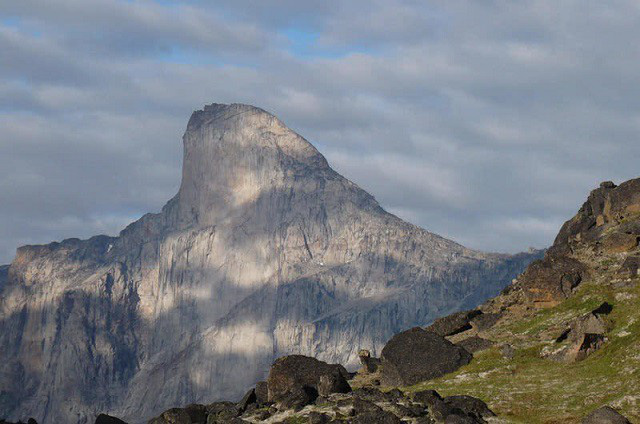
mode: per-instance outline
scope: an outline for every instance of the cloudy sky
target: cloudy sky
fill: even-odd
[[[549,245],[562,222],[574,214],[590,190],[603,180],[623,181],[640,175],[640,7],[638,1],[426,1],[366,0],[305,2],[298,0],[230,0],[177,2],[166,0],[24,0],[0,2],[0,263],[10,262],[18,245],[103,233],[113,234],[145,212],[157,211],[178,189],[181,163],[181,137],[191,112],[207,103],[251,103],[274,113],[317,146],[334,168],[376,196],[385,208],[425,228],[475,248],[511,252]]]

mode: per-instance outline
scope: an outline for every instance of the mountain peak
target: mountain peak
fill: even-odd
[[[184,146],[183,172],[179,198],[181,221],[188,223],[197,222],[208,226],[234,215],[243,214],[247,206],[255,203],[265,196],[294,191],[299,192],[310,188],[311,183],[338,177],[317,149],[302,137],[290,129],[276,117],[260,108],[243,104],[219,104],[213,103],[193,113],[183,138]],[[265,213],[274,213],[268,207]]]
[[[266,115],[268,117],[275,118],[273,115],[262,109],[252,105],[237,103],[228,104],[216,103],[213,103],[206,105],[201,109],[193,112],[188,124],[187,130],[194,130],[200,127],[204,124],[210,124],[216,121],[221,122],[242,114]]]

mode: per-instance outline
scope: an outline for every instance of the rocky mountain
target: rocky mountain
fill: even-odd
[[[540,260],[535,261],[502,293],[474,309],[454,313],[437,319],[425,328],[415,327],[396,334],[386,343],[378,359],[366,350],[358,352],[362,367],[355,373],[349,373],[342,365],[323,362],[311,357],[294,355],[278,358],[271,367],[266,381],[260,381],[237,402],[223,401],[172,408],[149,420],[148,424],[474,424],[500,423],[529,424],[628,424],[640,422],[640,229],[640,178],[616,185],[608,181],[592,192],[578,214],[563,225],[553,245]],[[95,424],[125,424],[114,417],[100,416]]]
[[[504,255],[476,252],[410,224],[383,210],[371,195],[335,172],[313,146],[271,114],[253,106],[212,104],[192,114],[185,133],[182,183],[178,193],[159,213],[146,215],[123,230],[118,237],[97,236],[87,240],[70,239],[46,245],[20,247],[10,267],[0,272],[2,294],[0,307],[0,417],[34,416],[40,423],[92,423],[97,412],[109,412],[133,422],[142,421],[171,406],[238,396],[266,374],[274,358],[295,352],[351,367],[357,362],[359,349],[367,348],[376,356],[392,334],[458,310],[473,307],[502,290],[537,254]]]

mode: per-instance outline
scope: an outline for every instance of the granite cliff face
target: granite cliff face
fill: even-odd
[[[383,210],[373,197],[331,169],[322,155],[310,144],[269,113],[251,106],[213,104],[193,113],[184,136],[184,161],[181,189],[158,214],[148,214],[122,231],[118,237],[97,236],[85,241],[73,239],[47,245],[21,247],[8,270],[0,270],[0,416],[33,416],[40,422],[91,422],[99,410],[134,420],[155,415],[170,406],[237,396],[264,376],[274,358],[293,352],[347,365],[356,364],[360,347],[377,354],[392,334],[451,312],[471,307],[500,292],[536,255],[491,255],[474,251],[403,221]]]

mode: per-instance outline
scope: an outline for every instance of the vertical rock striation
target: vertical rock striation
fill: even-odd
[[[240,396],[246,388],[261,379],[275,357],[292,353],[312,356],[328,362],[356,365],[361,347],[377,354],[392,334],[413,326],[426,324],[438,316],[475,305],[496,294],[522,271],[533,255],[501,255],[476,252],[410,224],[384,211],[373,197],[331,169],[323,156],[309,143],[269,113],[253,106],[213,104],[193,113],[184,136],[183,179],[178,193],[158,214],[147,214],[123,230],[118,237],[97,236],[85,241],[71,239],[47,245],[21,247],[9,269],[0,271],[0,416],[34,415],[40,422],[90,422],[98,410],[127,418],[151,417],[170,406]]]

